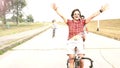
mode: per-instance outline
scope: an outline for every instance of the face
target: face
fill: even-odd
[[[84,17],[81,17],[81,19],[84,19]]]
[[[73,15],[73,19],[75,20],[79,20],[80,19],[80,15],[79,11],[75,11]]]

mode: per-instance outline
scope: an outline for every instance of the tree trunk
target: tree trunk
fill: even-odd
[[[9,27],[5,25],[8,23],[6,21],[6,15],[4,13],[2,16],[3,19],[2,20],[3,26],[2,24],[3,28],[4,29]]]

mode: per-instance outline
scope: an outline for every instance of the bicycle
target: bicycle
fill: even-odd
[[[75,66],[73,67],[78,68],[80,65],[79,66],[80,62],[78,62],[82,59],[85,59],[90,61],[90,65],[89,68],[93,68],[93,60],[90,58],[86,57],[82,57],[82,58],[78,56],[76,52],[77,52],[77,47],[74,48],[75,52],[74,64]],[[67,61],[67,68],[69,68],[69,58]]]

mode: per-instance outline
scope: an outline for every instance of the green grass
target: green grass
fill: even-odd
[[[19,25],[17,25],[14,23],[9,23],[9,26],[11,27],[7,28],[3,28],[2,24],[0,24],[0,36],[2,36],[14,34],[26,31],[35,29],[50,25],[50,23],[19,23]],[[15,47],[28,40],[39,34],[39,33],[33,35],[32,36],[20,39],[13,40],[7,41],[8,42],[1,46],[7,46],[5,48],[1,48],[0,51],[0,55],[4,54],[5,52],[13,48],[14,47]],[[45,28],[45,30],[46,30],[46,29]],[[43,31],[42,30],[42,32],[43,32]],[[41,32],[40,31],[40,33],[41,33]]]
[[[0,25],[0,36],[2,36],[14,34],[25,31],[34,29],[47,25],[47,23],[19,23],[19,25],[17,25],[14,23],[9,23],[9,28],[3,28],[1,23]]]
[[[87,25],[89,31],[95,33],[105,36],[116,39],[116,40],[120,40],[120,19],[110,19],[108,20],[100,20],[100,24],[99,29],[101,30],[97,31],[96,32],[97,28],[97,21],[92,21],[88,24]]]

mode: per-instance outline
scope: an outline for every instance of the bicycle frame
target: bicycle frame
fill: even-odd
[[[85,59],[90,61],[90,65],[89,68],[93,68],[93,60],[90,58],[86,57],[82,57],[82,58],[78,56],[76,52],[77,52],[77,47],[75,47],[75,56],[74,60],[75,68],[78,68],[80,65],[80,61],[81,59]],[[69,68],[69,58],[67,61],[67,68]]]

